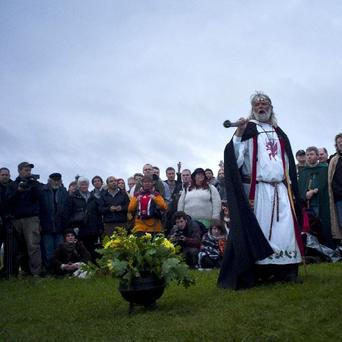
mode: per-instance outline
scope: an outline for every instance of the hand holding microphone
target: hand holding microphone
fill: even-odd
[[[241,137],[243,134],[246,128],[247,124],[249,120],[242,117],[235,122],[232,122],[229,120],[224,121],[223,126],[227,128],[232,127],[237,127],[237,129],[235,135],[239,137]]]

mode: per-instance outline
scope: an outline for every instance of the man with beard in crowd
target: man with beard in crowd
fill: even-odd
[[[296,217],[292,193],[299,204],[297,184],[296,168],[289,140],[277,124],[271,100],[265,93],[257,92],[251,98],[251,116],[247,119],[241,118],[235,134],[225,150],[224,170],[227,190],[227,200],[230,212],[231,226],[229,238],[225,252],[218,281],[218,285],[224,288],[239,289],[254,286],[258,280],[263,281],[297,281],[298,273],[298,266],[302,259],[301,255],[303,248],[299,230],[299,225],[296,218],[300,213],[300,207],[296,208]]]

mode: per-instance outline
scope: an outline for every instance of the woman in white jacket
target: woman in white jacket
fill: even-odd
[[[191,174],[192,184],[188,189],[183,190],[178,203],[178,211],[183,211],[193,219],[201,222],[208,228],[212,219],[220,219],[221,203],[221,199],[217,189],[213,185],[209,184],[203,168],[198,168]]]

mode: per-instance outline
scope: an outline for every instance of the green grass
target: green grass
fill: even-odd
[[[304,284],[277,284],[261,286],[253,289],[235,292],[216,288],[217,272],[194,272],[196,285],[188,289],[173,285],[167,288],[163,296],[158,302],[158,308],[153,311],[146,311],[143,307],[136,308],[131,316],[128,315],[128,303],[122,299],[117,289],[117,282],[110,278],[96,278],[88,280],[70,279],[31,279],[0,281],[0,341],[166,341],[326,341],[341,341],[342,335],[342,263],[313,265],[308,266],[306,275],[302,267],[301,272]]]

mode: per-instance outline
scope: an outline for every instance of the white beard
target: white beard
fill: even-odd
[[[254,111],[253,110],[253,114],[255,118],[257,121],[265,123],[270,121],[270,120],[272,113],[272,108],[269,108],[267,112],[264,114],[259,114]]]

